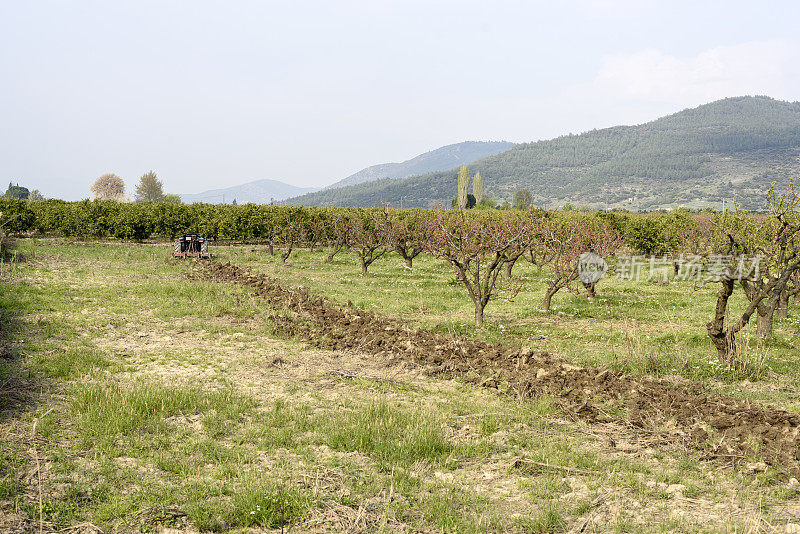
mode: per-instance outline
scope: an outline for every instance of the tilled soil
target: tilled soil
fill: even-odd
[[[334,350],[364,352],[390,360],[402,358],[424,366],[432,374],[461,377],[466,381],[504,390],[523,397],[546,395],[560,400],[564,408],[589,421],[613,421],[681,441],[714,457],[738,462],[755,453],[787,476],[800,476],[800,415],[783,410],[706,392],[702,384],[691,382],[681,386],[664,380],[630,377],[618,371],[574,366],[548,353],[472,340],[446,337],[423,329],[411,328],[399,321],[371,312],[343,306],[327,298],[311,295],[306,288],[288,288],[275,279],[229,263],[209,263],[201,275],[211,279],[239,283],[251,287],[278,311],[273,318],[282,334],[298,337],[318,347]]]

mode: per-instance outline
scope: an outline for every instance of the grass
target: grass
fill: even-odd
[[[1,332],[18,357],[0,360],[0,384],[16,390],[5,398],[0,417],[0,530],[14,530],[3,518],[25,516],[55,531],[89,521],[105,530],[154,531],[164,527],[205,531],[244,531],[261,529],[480,532],[560,532],[589,521],[598,531],[742,531],[752,526],[751,507],[798,498],[797,488],[787,486],[773,468],[751,474],[724,469],[672,444],[638,442],[627,430],[572,421],[547,397],[522,401],[459,382],[424,377],[418,369],[390,366],[372,357],[312,350],[297,341],[277,338],[269,317],[274,310],[248,288],[187,279],[193,264],[167,260],[166,246],[22,240],[19,247],[31,261],[2,268],[0,309],[17,323]],[[297,250],[285,266],[257,245],[215,248],[217,255],[327,296],[441,332],[553,351],[578,364],[609,366],[637,374],[678,375],[703,381],[710,389],[798,410],[797,316],[777,323],[776,335],[760,353],[753,338],[742,340],[761,370],[753,375],[731,372],[714,363],[703,329],[711,310],[713,289],[673,282],[668,285],[637,284],[611,279],[601,282],[596,302],[565,292],[557,295],[549,315],[538,310],[546,274],[523,263],[514,268],[525,288],[514,302],[491,302],[483,330],[471,326],[471,303],[445,264],[420,255],[409,272],[393,254],[377,261],[363,278],[356,259],[340,253],[332,264],[323,263],[323,251]],[[784,521],[781,508],[762,508],[758,521],[764,531]],[[31,449],[33,442],[42,461],[41,517]],[[665,490],[669,484],[684,484],[686,500],[677,500]],[[350,377],[331,375],[326,369],[343,369]]]
[[[252,400],[241,397],[231,390],[206,391],[197,386],[171,387],[138,379],[135,383],[123,386],[107,382],[79,383],[71,396],[70,410],[80,436],[89,443],[102,447],[113,446],[117,439],[126,437],[163,434],[170,418],[178,415],[205,414],[203,424],[214,437],[224,434],[224,427],[227,422],[235,423],[246,415],[253,405]]]
[[[442,430],[442,424],[435,416],[419,411],[402,410],[392,406],[384,400],[377,400],[342,416],[327,419],[322,425],[327,436],[326,444],[333,449],[345,451],[355,451],[372,456],[382,464],[391,465],[399,464],[405,465],[420,461],[442,463],[454,452],[454,446],[446,438]]]

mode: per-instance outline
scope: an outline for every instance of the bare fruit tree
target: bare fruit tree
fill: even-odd
[[[505,217],[492,214],[466,216],[464,209],[453,212],[446,212],[439,210],[436,217],[429,221],[430,228],[425,246],[430,253],[447,261],[454,269],[458,279],[466,289],[475,306],[475,325],[479,327],[483,325],[485,307],[491,299],[500,297],[513,298],[522,287],[514,281],[500,277],[502,268],[508,257],[525,248],[529,240],[529,228],[520,217]]]
[[[390,210],[387,216],[387,236],[390,247],[402,257],[407,268],[413,268],[413,261],[424,249],[423,245],[427,238],[426,232],[430,227],[428,220],[431,214],[426,210],[410,210],[402,211]]]
[[[549,311],[552,298],[558,291],[579,281],[581,263],[584,253],[589,253],[601,259],[616,253],[623,241],[621,234],[604,221],[594,217],[583,217],[566,220],[551,219],[541,226],[541,234],[533,243],[542,248],[541,257],[546,258],[546,264],[550,269],[550,276],[542,303],[542,311]],[[598,280],[581,280],[588,296],[592,300],[595,296],[595,287]]]
[[[329,217],[326,223],[326,230],[325,234],[329,250],[326,256],[326,263],[332,263],[336,255],[348,245],[351,226],[349,216],[345,211],[338,211]]]
[[[349,220],[348,247],[355,252],[361,262],[362,276],[367,276],[369,266],[388,251],[388,244],[386,226],[386,214],[384,210],[375,213],[371,210],[360,208],[355,210]]]
[[[726,211],[714,225],[718,232],[719,240],[715,247],[717,261],[712,266],[716,280],[721,286],[717,294],[714,317],[706,326],[710,338],[717,351],[720,362],[735,367],[741,366],[736,338],[737,334],[746,326],[753,315],[757,315],[757,333],[762,339],[770,333],[774,314],[789,283],[800,271],[800,214],[798,210],[800,198],[791,184],[786,193],[779,196],[771,188],[767,202],[768,216],[749,214],[737,208],[734,212]],[[749,303],[740,314],[731,312],[729,300],[737,283],[741,285]]]

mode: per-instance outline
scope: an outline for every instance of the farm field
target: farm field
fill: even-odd
[[[167,243],[84,242],[59,239],[20,240],[24,263],[2,265],[3,358],[0,362],[0,531],[237,531],[281,529],[288,531],[609,532],[800,532],[800,487],[797,462],[777,461],[773,450],[706,428],[700,439],[667,410],[630,405],[598,391],[590,405],[550,384],[521,394],[515,378],[531,372],[541,384],[550,376],[575,376],[584,366],[635,387],[681,388],[693,381],[703,385],[688,400],[723,394],[741,402],[800,412],[800,316],[776,321],[774,336],[759,349],[754,330],[739,336],[748,368],[735,372],[719,365],[704,327],[713,315],[715,285],[696,287],[691,281],[662,284],[603,279],[594,302],[563,290],[555,296],[550,313],[540,311],[546,275],[522,260],[513,268],[524,287],[512,302],[491,301],[483,329],[473,326],[473,305],[446,262],[421,254],[409,270],[394,253],[377,260],[363,278],[357,258],[342,252],[327,264],[325,250],[296,249],[285,264],[262,245],[215,246],[213,265],[170,260]],[[371,313],[386,319],[381,336],[326,342],[313,320],[319,296],[331,299],[330,312],[368,330]],[[374,347],[380,339],[405,337],[409,345],[433,339],[437,355],[464,349],[458,363]],[[469,359],[473,348],[490,352],[506,346],[520,368],[523,348],[535,363],[516,374],[507,359],[484,365]],[[285,298],[268,299],[251,276],[268,275],[286,290]],[[734,307],[743,308],[745,299],[737,292]],[[247,271],[220,268],[226,261]]]

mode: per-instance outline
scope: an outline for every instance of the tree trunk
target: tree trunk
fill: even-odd
[[[484,307],[479,301],[475,301],[475,327],[482,327],[484,319]]]
[[[550,308],[551,302],[552,297],[554,296],[558,289],[551,288],[547,288],[542,304],[543,311],[548,312]]]
[[[362,276],[367,276],[368,272],[368,265],[369,265],[363,258],[361,261],[362,272]]]
[[[583,282],[583,284],[587,294],[587,298],[590,300],[594,300],[596,296],[596,293],[595,288],[596,282],[593,282],[589,283]]]
[[[268,252],[270,256],[274,255],[274,248],[272,240],[271,239],[268,243]]]
[[[680,270],[680,262],[676,261],[673,261],[673,277],[678,277]]]
[[[281,255],[281,259],[283,263],[287,263],[286,262],[290,255],[291,255],[293,246],[290,243],[289,247],[286,252]]]
[[[504,264],[504,269],[505,277],[507,278],[511,278],[512,274],[512,270],[514,265],[514,261],[506,261]]]
[[[776,310],[776,317],[780,319],[784,319],[788,318],[788,312],[790,296],[788,289],[785,288],[780,295],[779,302],[778,306]]]
[[[773,319],[774,315],[773,310],[771,307],[765,315],[757,314],[757,334],[759,338],[763,339],[770,336],[773,331]]]
[[[413,268],[413,258],[411,257],[406,257],[405,259],[405,263],[406,267],[410,269]]]
[[[725,327],[725,319],[727,310],[728,300],[733,293],[734,285],[734,280],[725,279],[721,281],[722,285],[717,295],[717,301],[713,320],[707,323],[706,327],[710,338],[718,353],[718,360],[722,363],[727,365],[736,355],[735,338],[735,334]]]
[[[724,364],[735,360],[736,356],[735,333],[724,331],[712,333],[709,327],[709,336],[717,351],[719,361]],[[707,329],[711,323],[707,323]]]

